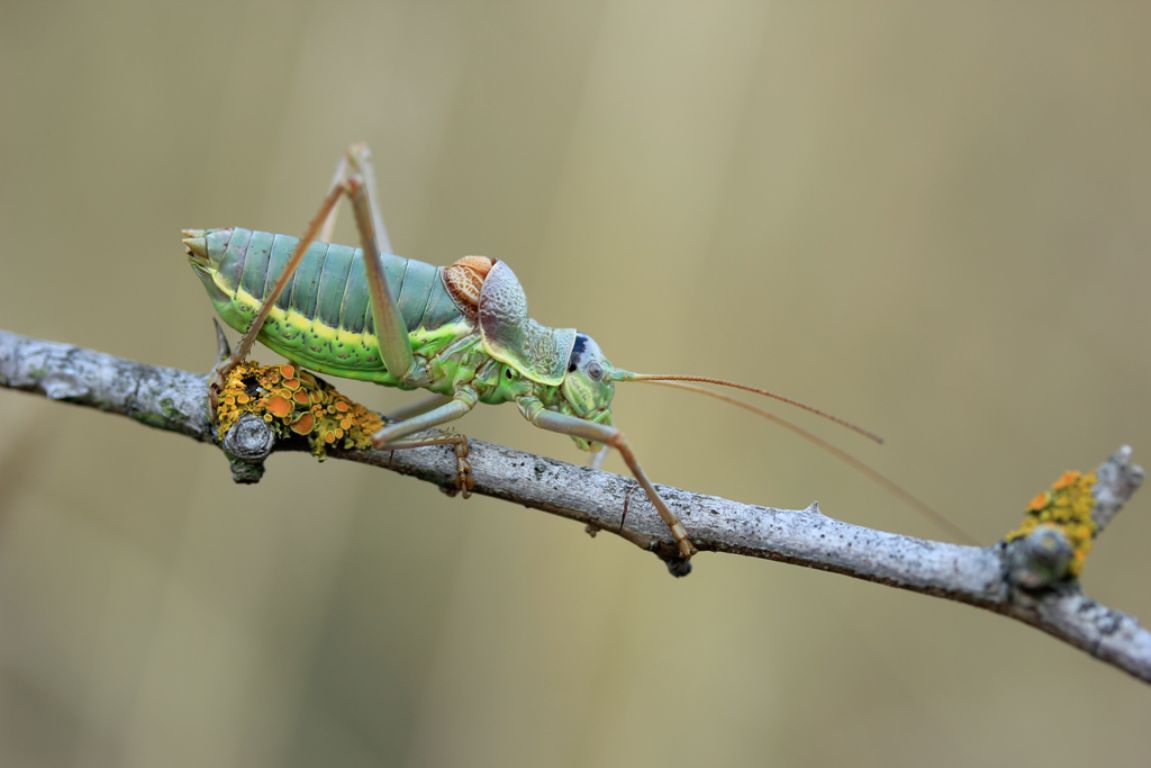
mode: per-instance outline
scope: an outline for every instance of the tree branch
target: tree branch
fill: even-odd
[[[765,558],[833,572],[973,605],[1021,620],[1144,681],[1151,682],[1151,634],[1132,617],[1109,608],[1086,596],[1057,564],[1067,547],[1054,529],[1046,528],[1009,544],[975,547],[913,538],[841,522],[823,515],[816,504],[800,511],[750,505],[667,486],[657,488],[683,522],[700,550]],[[0,386],[124,415],[147,425],[218,445],[207,411],[206,377],[177,369],[149,366],[91,350],[0,332]],[[469,455],[477,493],[539,509],[622,535],[669,560],[675,550],[668,531],[638,485],[629,478],[472,440]],[[451,449],[438,446],[405,450],[329,451],[334,458],[380,466],[451,489],[456,477],[456,457]],[[1143,470],[1130,463],[1130,449],[1122,448],[1099,467],[1095,490],[1095,519],[1100,531],[1140,485]],[[269,451],[291,448],[286,442],[273,445],[258,423],[233,428],[228,451],[235,468],[259,466]],[[259,472],[237,480],[258,480]],[[626,509],[626,527],[619,528]]]

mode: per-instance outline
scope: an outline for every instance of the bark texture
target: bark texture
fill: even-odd
[[[1151,682],[1151,634],[1132,617],[1101,604],[1081,592],[1077,581],[1064,577],[1067,543],[1056,530],[1042,529],[1013,543],[976,547],[908,537],[842,522],[824,515],[816,505],[800,510],[763,507],[661,485],[656,487],[683,522],[700,551],[765,558],[833,572],[982,607],[1025,622],[1147,682]],[[292,447],[269,439],[259,419],[242,421],[223,439],[218,439],[208,414],[206,376],[170,368],[152,366],[69,345],[35,339],[0,331],[0,386],[124,415],[147,425],[221,447],[229,456],[237,482],[258,481],[267,454]],[[469,454],[476,492],[555,514],[622,536],[661,556],[673,570],[678,567],[670,534],[634,479],[473,440]],[[456,457],[451,447],[438,446],[405,450],[330,451],[332,457],[386,468],[452,489],[456,478]],[[1094,516],[1101,532],[1142,482],[1143,469],[1131,463],[1131,450],[1124,446],[1098,466]]]

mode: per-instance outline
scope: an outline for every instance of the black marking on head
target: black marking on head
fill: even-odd
[[[580,359],[584,352],[589,337],[583,333],[577,333],[576,338],[569,361],[568,372],[573,372],[578,368]]]

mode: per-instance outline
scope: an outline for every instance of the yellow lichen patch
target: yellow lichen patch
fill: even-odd
[[[1093,490],[1096,480],[1095,472],[1083,473],[1074,470],[1065,472],[1052,486],[1051,490],[1042,492],[1035,496],[1027,506],[1027,515],[1020,527],[1007,535],[1006,540],[1010,541],[1027,536],[1038,527],[1045,525],[1055,527],[1061,531],[1073,548],[1074,554],[1069,567],[1069,576],[1078,576],[1081,572],[1094,538],[1095,526],[1092,516],[1095,503]]]
[[[322,458],[327,447],[360,448],[370,447],[370,436],[384,425],[381,418],[375,413],[346,397],[329,384],[290,364],[267,366],[247,362],[239,365],[230,372],[223,388],[219,394],[216,418],[218,433],[223,436],[244,413],[253,413],[262,417],[280,437],[302,436],[307,439],[314,455]]]

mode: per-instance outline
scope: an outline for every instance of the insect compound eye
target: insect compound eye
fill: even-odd
[[[603,369],[599,364],[593,361],[587,367],[587,375],[594,381],[600,381],[603,376]]]

